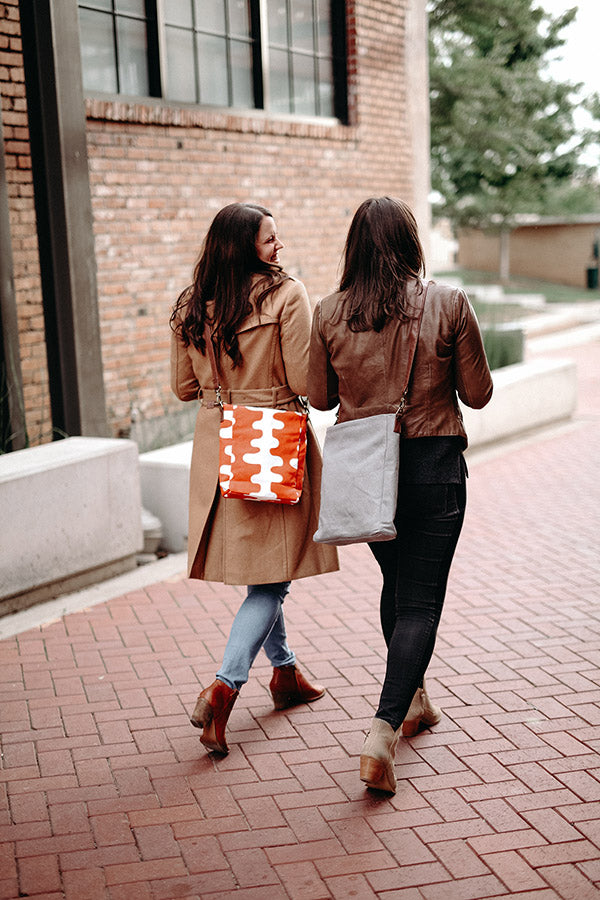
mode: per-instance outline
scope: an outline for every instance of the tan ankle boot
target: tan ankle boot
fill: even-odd
[[[395,793],[396,789],[396,779],[394,769],[394,761],[396,748],[400,733],[400,729],[395,731],[389,723],[381,719],[374,718],[361,752],[360,761],[360,779],[373,789]]]
[[[225,728],[233,706],[239,694],[237,690],[231,688],[223,682],[217,679],[207,688],[202,691],[198,697],[194,710],[190,718],[191,724],[204,730],[199,740],[207,749],[224,754],[230,752],[225,737]]]
[[[417,689],[412,701],[409,709],[402,725],[402,734],[406,737],[415,736],[421,727],[428,727],[436,724],[441,720],[442,714],[441,709],[432,703],[427,693],[425,686],[425,681],[423,681],[423,687]]]
[[[269,686],[276,710],[282,710],[306,702],[312,702],[325,694],[325,688],[321,685],[311,684],[300,671],[296,665],[273,667],[273,675]]]

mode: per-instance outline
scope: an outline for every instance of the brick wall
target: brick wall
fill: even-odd
[[[500,239],[498,235],[485,233],[476,229],[461,229],[458,234],[458,244],[457,261],[459,266],[469,269],[490,272],[499,272],[500,262]]]
[[[86,102],[89,165],[94,222],[98,293],[107,408],[112,433],[136,436],[143,448],[179,439],[177,417],[186,428],[189,418],[169,389],[169,311],[178,294],[188,284],[205,230],[220,207],[236,199],[261,202],[273,210],[285,248],[281,257],[287,270],[304,281],[313,300],[335,289],[344,237],[355,207],[368,196],[389,193],[414,203],[414,166],[405,89],[406,14],[409,8],[425,9],[422,0],[351,0],[347,3],[350,124],[346,127],[329,121],[268,118],[258,113],[235,113],[88,98]],[[13,237],[30,427],[47,420],[47,390],[30,170],[26,142],[14,144],[26,127],[25,100],[17,46],[9,54],[14,66],[2,68],[4,110],[17,118],[5,119],[8,160],[12,167]],[[0,34],[18,42],[17,0],[0,5],[7,13],[0,23]]]
[[[35,444],[51,439],[52,432],[41,291],[31,164],[28,139],[28,125],[18,7],[18,0],[8,0],[0,4],[0,89],[2,104],[5,161],[8,193],[14,281],[18,316],[27,436],[30,443]]]
[[[203,234],[218,209],[236,199],[263,203],[273,211],[285,248],[281,256],[287,270],[304,281],[312,299],[334,290],[345,233],[356,206],[367,196],[389,193],[413,200],[410,138],[405,113],[403,43],[407,2],[367,1],[348,4],[348,56],[350,125],[274,120],[250,113],[243,115],[88,100],[88,149],[95,223],[98,283],[106,389],[110,420],[116,430],[128,431],[131,414],[140,421],[159,417],[182,406],[170,393],[168,365],[168,313],[179,292],[188,284]]]

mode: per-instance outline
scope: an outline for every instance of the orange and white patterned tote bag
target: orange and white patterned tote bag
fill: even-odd
[[[304,474],[306,446],[307,414],[301,412],[223,403],[223,414],[220,426],[219,481],[222,495],[226,498],[236,498],[294,505],[300,500]]]

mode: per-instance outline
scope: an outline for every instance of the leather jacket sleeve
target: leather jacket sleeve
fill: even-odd
[[[460,289],[457,293],[457,326],[455,335],[454,364],[456,389],[460,399],[466,406],[476,409],[484,407],[492,396],[493,384],[483,345],[482,337],[474,311],[465,293]]]
[[[315,409],[326,410],[335,408],[339,402],[339,390],[338,377],[331,364],[328,350],[321,329],[321,301],[319,301],[313,313],[312,328],[310,343],[307,395],[310,403]]]

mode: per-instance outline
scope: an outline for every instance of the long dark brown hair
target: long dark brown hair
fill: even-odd
[[[408,316],[406,305],[406,285],[409,280],[418,280],[425,272],[424,258],[416,221],[411,210],[403,201],[386,196],[365,200],[356,211],[349,229],[344,251],[344,267],[339,289],[343,292],[342,313],[352,331],[381,330],[390,318],[404,318]]]
[[[253,275],[258,273],[262,276],[257,287],[256,307],[259,312],[267,296],[289,277],[281,267],[261,261],[256,252],[256,239],[263,218],[273,216],[269,210],[259,205],[248,203],[232,203],[219,211],[210,225],[194,270],[193,281],[179,296],[170,319],[172,329],[178,331],[185,346],[192,345],[204,353],[206,348],[204,332],[208,320],[218,356],[222,350],[229,356],[235,368],[243,363],[237,336],[237,328],[252,311],[250,293],[253,286]],[[207,314],[207,304],[214,300],[214,311],[210,319]]]

